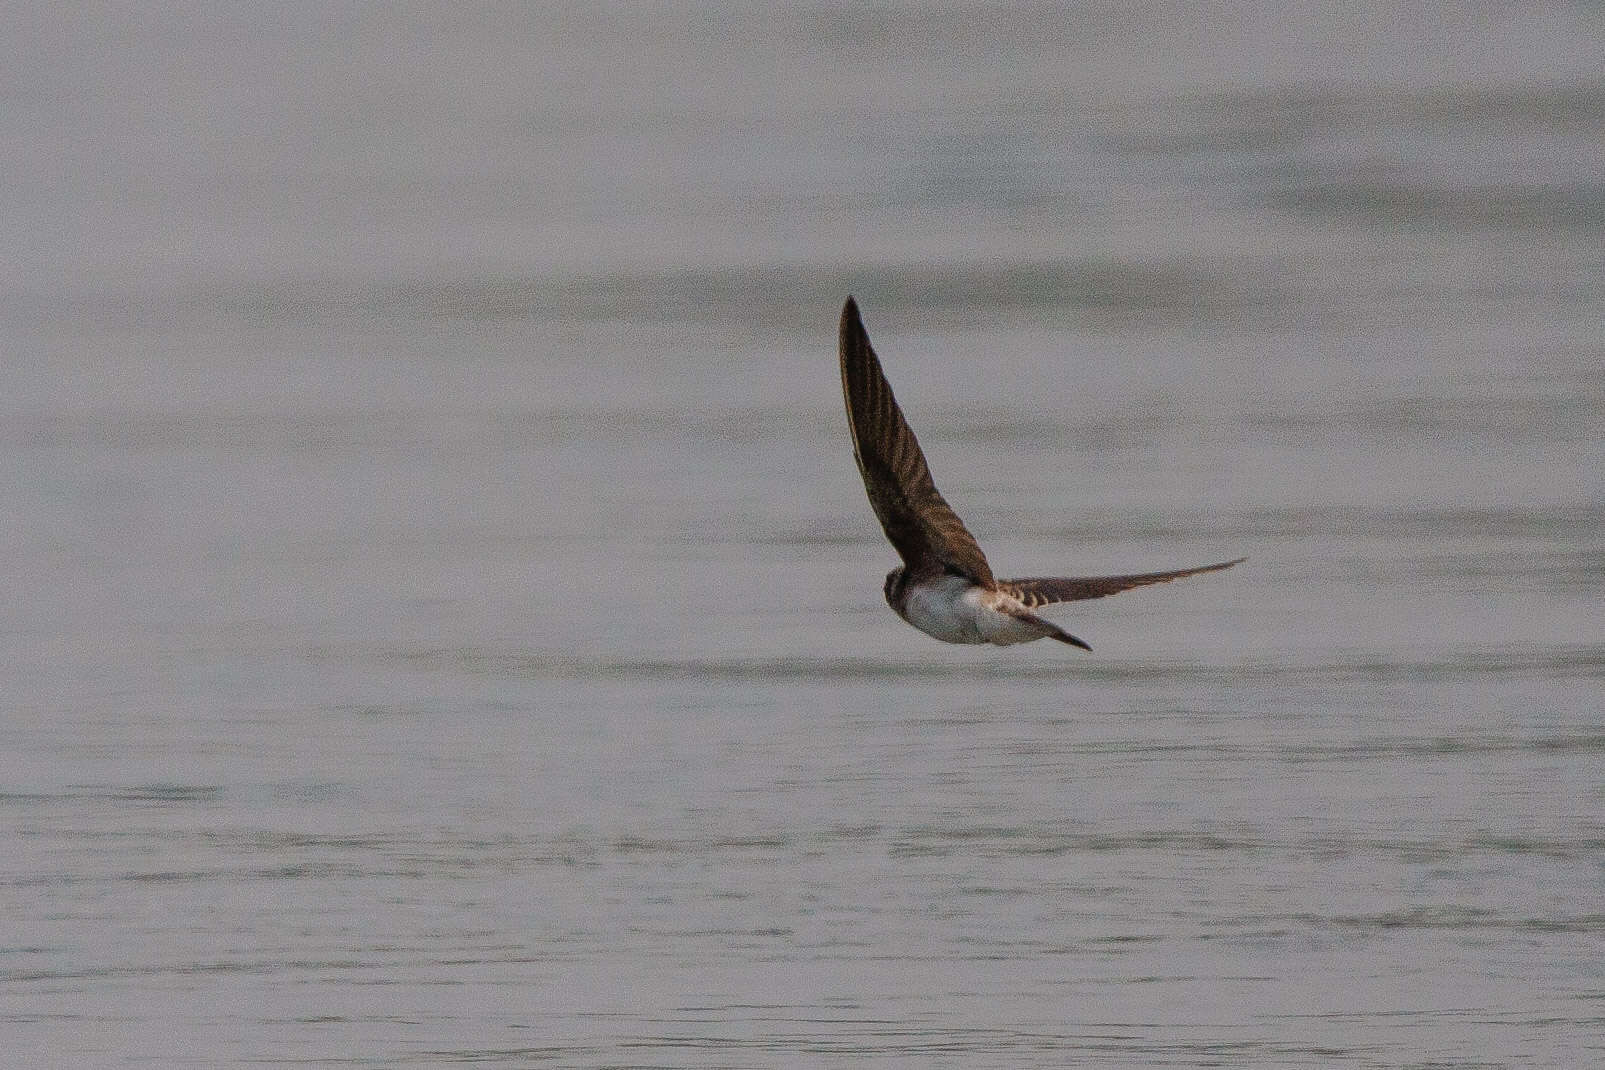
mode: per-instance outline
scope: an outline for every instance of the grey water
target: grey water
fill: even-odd
[[[887,4],[21,6],[10,10],[0,77],[0,885],[0,1063],[16,1067],[142,1065],[1595,1067],[1605,1056],[1605,17],[1597,4]],[[874,523],[848,448],[835,361],[836,316],[853,293],[940,485],[1003,575],[1166,569],[1250,555],[1238,569],[1052,611],[1095,649],[944,647],[898,621],[879,594],[894,555]]]

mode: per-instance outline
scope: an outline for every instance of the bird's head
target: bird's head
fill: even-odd
[[[883,590],[887,603],[896,610],[904,584],[905,572],[905,566],[899,566],[894,568],[887,573]]]

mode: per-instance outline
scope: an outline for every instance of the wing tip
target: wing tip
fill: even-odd
[[[877,363],[855,299],[849,295],[843,306],[839,330],[839,355],[844,381],[844,390],[849,390],[849,377],[856,378],[861,374],[860,369],[865,365],[873,365]],[[849,411],[852,402],[849,398]]]

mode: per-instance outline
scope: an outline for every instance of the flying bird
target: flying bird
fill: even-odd
[[[1094,577],[996,578],[977,542],[935,487],[925,456],[898,405],[862,323],[856,302],[849,296],[842,311],[839,340],[842,385],[854,453],[871,505],[887,537],[904,562],[887,574],[884,587],[885,600],[900,617],[926,634],[948,643],[1010,645],[1047,637],[1090,651],[1090,645],[1032,611],[1055,603],[1104,597],[1134,588],[1228,568],[1245,558],[1180,570]]]

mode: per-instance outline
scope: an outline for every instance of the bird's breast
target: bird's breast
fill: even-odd
[[[978,604],[974,595],[980,593],[980,588],[972,582],[958,576],[943,576],[930,580],[909,584],[901,613],[909,623],[934,638],[951,643],[984,643],[977,625]]]

